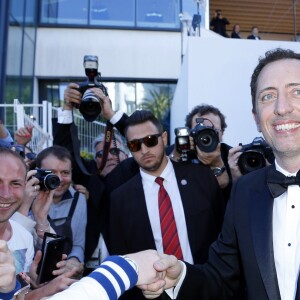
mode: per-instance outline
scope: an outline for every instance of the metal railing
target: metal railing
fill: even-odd
[[[4,124],[8,128],[12,135],[19,128],[27,126],[33,126],[33,133],[32,138],[28,146],[36,153],[47,147],[51,146],[53,143],[52,120],[53,117],[57,117],[58,108],[52,106],[52,102],[44,101],[40,104],[21,104],[16,98],[13,104],[0,104],[0,108],[3,108],[5,117]],[[88,153],[93,153],[92,145],[93,141],[99,134],[104,133],[106,124],[97,121],[91,122],[85,121],[83,117],[75,112],[74,115],[74,122],[78,128],[78,134],[81,144],[81,151]]]

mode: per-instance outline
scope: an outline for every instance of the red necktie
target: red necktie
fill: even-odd
[[[158,194],[159,208],[160,219],[162,235],[164,253],[173,255],[182,260],[183,256],[182,251],[180,245],[178,234],[171,201],[169,196],[167,192],[164,187],[163,182],[164,178],[158,177],[154,181],[160,186]]]

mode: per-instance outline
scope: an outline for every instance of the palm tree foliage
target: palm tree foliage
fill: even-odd
[[[162,121],[166,113],[169,109],[171,104],[171,100],[172,100],[169,96],[163,93],[159,93],[159,92],[155,90],[151,90],[150,93],[151,98],[144,98],[139,108],[141,109],[150,110],[155,116],[158,120]]]

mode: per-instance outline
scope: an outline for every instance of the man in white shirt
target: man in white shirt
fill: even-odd
[[[0,166],[1,164],[0,173],[0,240],[6,241],[15,258],[15,264],[17,268],[17,272],[28,271],[34,255],[33,242],[32,235],[24,228],[17,223],[9,219],[18,208],[20,207],[25,188],[26,180],[26,166],[21,157],[17,153],[5,148],[0,147]]]
[[[197,267],[175,263],[174,281],[168,283],[167,287],[176,285],[174,299],[224,299],[245,282],[245,298],[251,300],[280,299],[287,300],[300,299],[300,282],[299,275],[300,253],[300,207],[299,203],[300,191],[300,55],[290,50],[276,49],[266,53],[265,57],[261,58],[253,73],[251,81],[252,109],[258,131],[262,133],[265,139],[272,148],[275,156],[275,164],[241,177],[233,188],[227,208],[221,233],[216,242],[211,245],[209,258],[206,264]],[[150,298],[154,295],[153,289],[149,287],[143,294]],[[178,282],[179,278],[184,279],[181,286]]]

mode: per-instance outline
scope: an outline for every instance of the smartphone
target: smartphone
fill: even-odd
[[[42,257],[37,269],[38,278],[37,280],[39,284],[49,281],[56,277],[52,272],[57,269],[56,264],[62,260],[62,256],[64,252],[64,249],[66,238],[62,236],[45,232],[44,236],[42,248]]]

